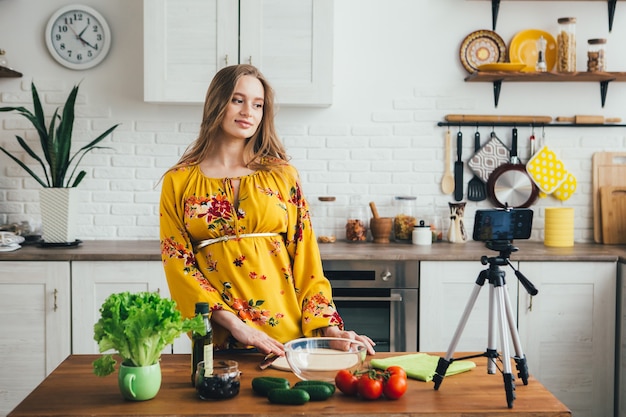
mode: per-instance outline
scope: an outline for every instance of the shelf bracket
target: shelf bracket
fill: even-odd
[[[496,108],[498,105],[501,88],[502,82],[502,80],[497,80],[493,82],[493,86],[494,104]]]
[[[616,7],[617,0],[607,0],[608,10],[609,28],[609,32],[611,32],[613,24]]]
[[[495,31],[499,11],[500,1],[501,0],[492,0],[492,30]],[[609,0],[609,2],[613,1],[613,3],[617,0]]]
[[[609,82],[612,80],[603,80],[605,81],[600,81],[601,102],[602,107],[604,107],[606,99],[607,91],[608,93],[608,88]]]

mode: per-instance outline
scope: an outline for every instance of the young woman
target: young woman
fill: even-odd
[[[319,251],[297,171],[289,162],[274,127],[274,92],[261,73],[250,64],[225,67],[216,74],[207,92],[199,136],[190,146],[176,165],[164,174],[160,206],[160,235],[162,259],[171,294],[185,317],[193,316],[195,302],[209,302],[211,311],[216,349],[257,348],[261,353],[283,355],[283,343],[299,337],[330,336],[349,338],[363,342],[372,355],[374,343],[370,338],[344,329],[343,322],[333,305],[330,282],[324,277]]]

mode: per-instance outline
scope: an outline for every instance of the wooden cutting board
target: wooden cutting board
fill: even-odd
[[[626,186],[626,152],[596,152],[592,158],[592,181],[593,185],[592,190],[594,229],[594,241],[597,243],[603,243],[603,237],[602,216],[600,196],[600,188],[608,186]]]
[[[602,238],[604,244],[626,244],[626,186],[606,186],[600,188],[600,193],[602,220]]]

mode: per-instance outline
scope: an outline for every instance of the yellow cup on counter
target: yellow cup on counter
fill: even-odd
[[[544,246],[555,247],[570,247],[574,245],[574,208],[552,207],[545,208]]]

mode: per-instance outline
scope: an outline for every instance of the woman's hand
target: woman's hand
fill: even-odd
[[[212,314],[212,319],[218,324],[230,331],[231,335],[242,344],[256,347],[262,353],[266,355],[272,353],[279,356],[284,356],[284,349],[283,344],[272,338],[263,332],[257,329],[251,327],[242,321],[234,314],[230,312],[222,310],[215,310]]]
[[[343,330],[336,326],[330,326],[325,328],[321,329],[322,335],[329,337],[335,337],[349,339],[358,341],[363,343],[366,346],[368,355],[375,355],[375,351],[373,347],[376,345],[374,341],[367,336],[363,335],[358,335],[356,332]],[[347,350],[348,346],[345,347]]]

